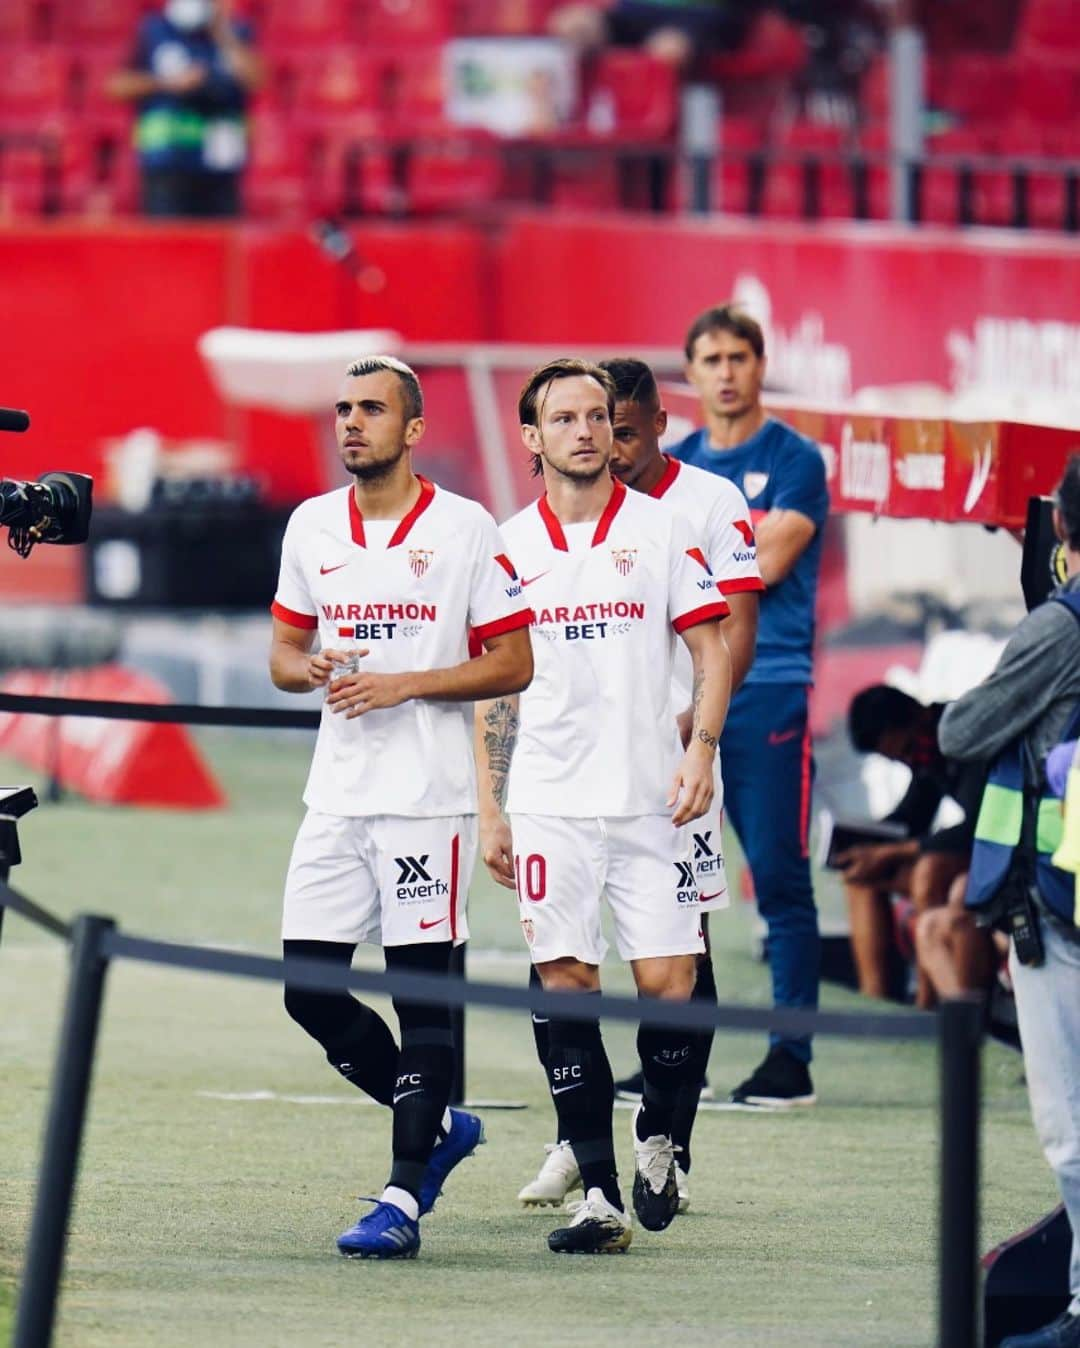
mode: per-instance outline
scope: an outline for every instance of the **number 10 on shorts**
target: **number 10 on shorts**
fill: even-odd
[[[546,896],[546,859],[540,854],[531,854],[524,858],[519,854],[514,854],[515,883],[519,897],[524,897],[533,902],[542,901]]]

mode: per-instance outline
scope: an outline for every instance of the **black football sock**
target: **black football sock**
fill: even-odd
[[[651,1136],[669,1136],[678,1093],[686,1078],[691,1056],[691,1032],[667,1027],[656,1027],[643,1024],[638,1028],[637,1045],[642,1067],[643,1079],[642,1105],[636,1119],[636,1130],[639,1141]]]
[[[388,1183],[418,1197],[430,1155],[440,1135],[440,1126],[448,1104],[453,1079],[454,1053],[450,1013],[446,1006],[424,1005],[397,1000],[393,1001],[400,1021],[402,1042],[393,1094],[392,1166]],[[447,973],[452,943],[441,942],[386,948],[387,970],[393,972]]]
[[[376,1012],[345,992],[320,992],[291,984],[286,969],[284,999],[287,1012],[304,1030],[322,1045],[332,1066],[354,1085],[382,1104],[391,1106],[398,1067],[398,1048],[390,1028]],[[352,943],[285,941],[284,957],[322,960],[333,966],[349,969],[355,947]]]
[[[550,1088],[558,1119],[559,1138],[569,1141],[579,1168],[584,1192],[598,1187],[610,1203],[622,1211],[614,1149],[612,1118],[614,1099],[614,1084],[610,1064],[602,1041],[598,1020],[589,1022],[562,1020],[550,1019],[547,1069]]]
[[[691,1064],[684,1082],[679,1091],[672,1122],[671,1136],[674,1145],[682,1150],[677,1158],[679,1166],[684,1172],[689,1173],[691,1164],[690,1144],[715,1032],[709,1030],[692,1034]],[[711,955],[707,955],[698,961],[696,982],[691,1000],[715,1006],[718,1000]]]
[[[539,1062],[546,1075],[549,1047],[549,1019],[544,1013],[533,1011],[530,1016],[535,1048]],[[542,990],[542,982],[535,965],[530,965],[529,986],[530,990]],[[563,1140],[557,1137],[556,1142]]]

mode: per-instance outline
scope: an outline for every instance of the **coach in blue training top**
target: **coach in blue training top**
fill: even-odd
[[[754,319],[731,304],[707,310],[691,325],[686,339],[687,378],[701,396],[705,425],[674,448],[676,458],[731,479],[742,491],[751,510],[761,574],[767,588],[761,602],[755,661],[732,703],[720,744],[725,806],[750,865],[759,911],[768,926],[767,946],[776,1006],[816,1007],[818,997],[820,944],[807,847],[813,765],[808,720],[816,591],[828,498],[824,462],[816,444],[765,413],[760,400],[766,365],[762,329]],[[781,1108],[815,1103],[810,1071],[811,1039],[773,1036],[768,1056],[731,1095],[731,1102],[757,1108]]]

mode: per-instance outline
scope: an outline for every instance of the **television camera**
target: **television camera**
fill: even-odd
[[[32,482],[9,478],[0,478],[0,526],[9,529],[8,545],[24,559],[36,543],[77,544],[87,541],[92,507],[92,478],[82,473],[51,470]],[[0,431],[20,433],[29,429],[30,419],[27,412],[0,407]]]

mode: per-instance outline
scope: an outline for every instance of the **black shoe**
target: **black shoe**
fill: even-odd
[[[642,1141],[637,1134],[637,1120],[642,1108],[640,1104],[632,1116],[631,1128],[636,1170],[632,1192],[634,1210],[643,1228],[652,1231],[662,1231],[669,1226],[679,1210],[679,1197],[673,1148],[670,1136],[652,1136]]]
[[[609,1254],[625,1252],[632,1240],[632,1229],[629,1217],[610,1203],[599,1188],[589,1189],[585,1201],[574,1205],[575,1214],[568,1226],[551,1232],[548,1237],[549,1250],[556,1253]]]
[[[1080,1348],[1080,1316],[1067,1312],[1050,1324],[1030,1333],[1010,1337],[1002,1342],[1001,1348]]]
[[[729,1100],[732,1105],[752,1109],[765,1109],[780,1110],[813,1105],[816,1101],[813,1084],[806,1064],[781,1047],[775,1045],[752,1075],[731,1092]]]

